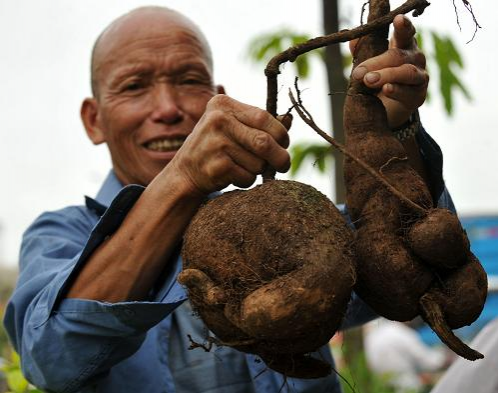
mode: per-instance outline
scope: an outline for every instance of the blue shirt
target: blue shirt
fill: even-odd
[[[175,392],[171,369],[175,367],[175,357],[171,357],[170,338],[176,335],[172,313],[186,298],[186,292],[175,280],[181,268],[180,256],[176,256],[176,262],[169,264],[162,285],[153,292],[149,301],[109,303],[90,300],[64,298],[69,283],[96,248],[117,229],[143,191],[143,187],[130,185],[123,188],[111,171],[95,200],[87,197],[85,206],[74,206],[43,214],[25,231],[20,258],[20,274],[16,288],[6,310],[5,325],[14,346],[21,356],[23,372],[34,385],[51,392],[160,393]],[[325,378],[312,380],[287,379],[286,384],[283,376],[268,369],[255,355],[244,354],[255,392],[268,393],[287,392],[339,393],[340,389],[335,373]],[[452,207],[451,199],[445,190],[441,175],[442,161],[440,150],[428,135],[424,133],[419,135],[422,155],[429,164],[433,182],[432,189],[441,195],[440,201],[443,206]],[[353,294],[343,328],[375,318],[374,312]],[[226,380],[226,374],[207,379],[204,386],[194,387],[198,380],[192,378],[192,392],[211,392],[228,391],[233,380]],[[334,365],[328,347],[322,347],[317,355]],[[223,358],[226,354],[221,350],[204,355]]]

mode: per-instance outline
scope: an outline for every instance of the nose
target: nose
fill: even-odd
[[[171,125],[182,121],[184,115],[179,104],[178,95],[174,87],[164,83],[157,83],[153,92],[153,105],[151,115],[152,121]]]

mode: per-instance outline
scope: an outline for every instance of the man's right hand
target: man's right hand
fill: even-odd
[[[290,157],[286,149],[290,143],[287,131],[284,125],[264,110],[239,102],[225,95],[220,94],[214,97],[209,101],[205,113],[168,166],[168,170],[172,170],[183,177],[191,185],[193,193],[207,194],[222,189],[231,184],[241,187],[250,187],[254,182],[257,175],[262,173],[268,165],[280,172],[286,172],[290,166]]]

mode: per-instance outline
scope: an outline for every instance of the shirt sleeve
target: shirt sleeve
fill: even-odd
[[[142,187],[128,186],[121,191],[101,218],[92,217],[84,208],[73,207],[41,215],[26,232],[23,239],[20,258],[20,274],[16,288],[8,304],[4,321],[6,329],[16,350],[20,353],[23,371],[28,379],[40,388],[56,392],[73,392],[102,376],[115,364],[137,351],[145,338],[146,332],[172,312],[186,297],[184,290],[175,280],[182,263],[171,263],[161,288],[151,295],[150,301],[109,303],[90,300],[64,298],[65,290],[72,278],[80,269],[94,250],[117,229],[141,193]]]
[[[428,174],[429,180],[429,185],[432,196],[435,203],[438,207],[448,209],[455,213],[456,211],[453,201],[445,185],[443,175],[443,155],[439,146],[429,134],[425,130],[421,125],[420,132],[416,134],[416,139],[419,146],[421,156]]]

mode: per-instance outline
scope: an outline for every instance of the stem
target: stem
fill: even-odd
[[[391,24],[395,16],[399,14],[405,14],[415,10],[419,16],[429,4],[426,0],[408,0],[402,5],[389,13],[366,24],[350,30],[345,30],[325,36],[317,37],[309,40],[305,42],[289,48],[273,57],[269,62],[265,70],[265,74],[267,78],[267,103],[266,108],[273,116],[277,116],[277,100],[278,88],[277,79],[280,65],[288,61],[293,62],[299,56],[312,50],[337,43],[350,41],[354,39],[359,38],[387,25]]]
[[[301,104],[299,97],[297,101],[291,91],[289,91],[289,96],[297,112],[304,122],[314,130],[314,131],[342,153],[349,157],[383,185],[395,196],[414,210],[425,217],[428,211],[405,196],[389,183],[385,176],[375,170],[364,161],[350,153],[345,147],[317,126],[308,110]]]
[[[351,30],[346,29],[329,35],[314,38],[300,44],[291,47],[275,56],[270,60],[265,69],[265,74],[267,78],[267,100],[266,109],[272,116],[277,117],[277,107],[278,85],[277,81],[280,65],[288,61],[294,62],[297,57],[310,51],[337,43],[350,41],[364,36],[391,24],[395,16],[399,14],[404,14],[413,11],[415,16],[422,14],[424,10],[429,4],[426,0],[407,0],[405,3],[396,9],[366,24]],[[275,177],[276,171],[272,167],[268,167],[262,174],[263,182],[272,181]]]

